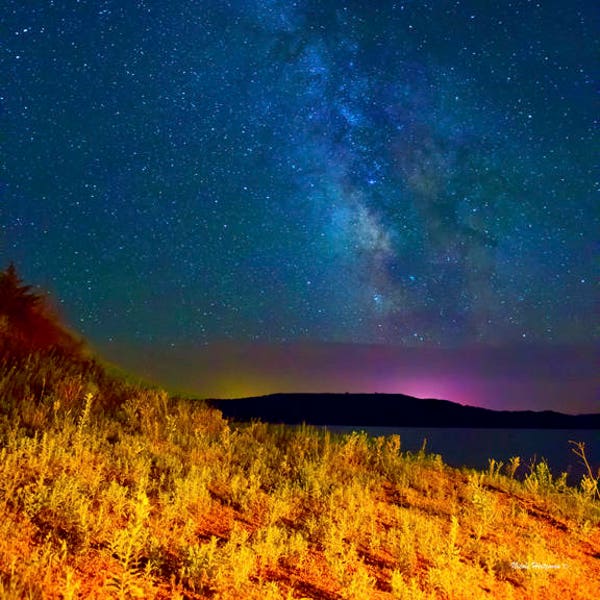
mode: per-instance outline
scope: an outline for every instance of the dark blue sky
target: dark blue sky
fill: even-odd
[[[455,1],[415,2],[236,0],[228,2],[58,1],[39,3],[7,2],[0,20],[2,89],[1,256],[4,265],[13,259],[26,279],[52,291],[70,324],[110,356],[111,346],[144,345],[156,348],[222,343],[379,345],[409,349],[542,346],[589,347],[597,342],[598,168],[597,102],[598,10],[592,1],[497,2]]]

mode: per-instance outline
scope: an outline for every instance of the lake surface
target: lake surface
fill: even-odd
[[[569,474],[568,480],[571,485],[578,483],[586,471],[579,458],[573,454],[569,440],[585,442],[586,455],[596,475],[600,465],[600,431],[594,430],[497,429],[445,428],[408,428],[373,427],[328,426],[329,431],[342,433],[354,431],[365,431],[368,435],[375,436],[398,434],[401,439],[401,451],[417,451],[422,447],[423,439],[427,439],[426,452],[440,454],[446,464],[456,467],[464,466],[480,469],[488,468],[488,459],[493,458],[506,464],[512,456],[520,456],[522,465],[517,473],[522,476],[529,472],[527,467],[533,459],[538,461],[545,458],[553,474],[557,476],[564,471]]]

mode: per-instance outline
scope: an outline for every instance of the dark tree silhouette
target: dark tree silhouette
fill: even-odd
[[[52,311],[45,296],[32,291],[32,286],[24,284],[19,276],[13,262],[0,275],[0,333],[5,344],[9,343],[13,348],[18,344],[23,352],[50,349],[58,349],[72,353],[76,353],[81,348],[81,344],[61,325],[58,318]]]
[[[26,320],[34,314],[41,307],[43,300],[42,296],[31,292],[32,286],[24,285],[18,275],[14,264],[11,262],[7,269],[0,274],[0,315],[3,315],[9,319],[19,321]]]

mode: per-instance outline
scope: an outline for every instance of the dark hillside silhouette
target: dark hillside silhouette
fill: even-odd
[[[224,416],[241,421],[256,419],[274,423],[324,425],[414,427],[520,428],[561,429],[600,429],[600,414],[578,415],[568,415],[552,411],[498,411],[463,405],[444,400],[420,399],[400,394],[273,394],[273,395],[232,400],[209,400],[211,404],[223,412]]]

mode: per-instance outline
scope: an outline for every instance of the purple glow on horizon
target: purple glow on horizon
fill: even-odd
[[[474,397],[472,393],[468,391],[468,386],[458,380],[450,378],[422,376],[424,377],[406,377],[392,378],[381,386],[381,393],[400,393],[419,398],[426,399],[431,398],[448,400],[462,404],[488,407],[483,399]]]
[[[455,350],[307,343],[292,345],[254,345],[226,344],[197,347],[111,349],[111,359],[173,390],[202,398],[230,398],[277,393],[397,393],[423,398],[434,398],[497,410],[553,410],[572,414],[597,412],[600,405],[598,376],[596,372],[597,352],[596,348],[550,348],[518,347],[506,349],[478,348]]]

